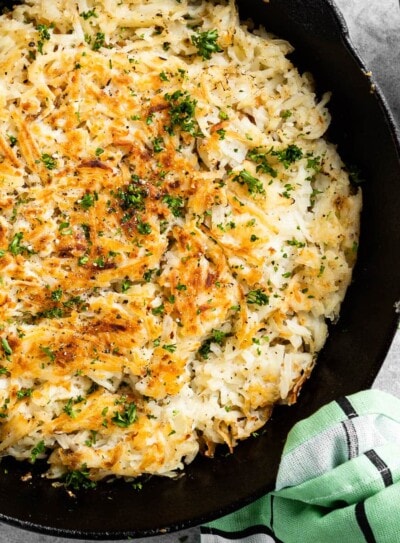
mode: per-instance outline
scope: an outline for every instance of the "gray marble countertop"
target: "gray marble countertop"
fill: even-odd
[[[371,70],[386,98],[392,111],[400,131],[400,9],[398,0],[336,0],[336,4],[342,11],[349,28],[351,38],[369,70]],[[373,386],[400,397],[400,330],[396,336],[382,368]],[[32,533],[4,524],[0,523],[0,543],[66,543],[74,541],[78,543],[83,540],[62,539],[55,537]],[[199,532],[196,527],[189,530],[142,540],[135,540],[145,543],[194,543],[199,541]]]

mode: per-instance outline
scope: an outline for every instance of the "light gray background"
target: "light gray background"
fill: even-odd
[[[351,37],[369,69],[385,94],[398,125],[400,133],[400,15],[399,0],[336,0],[337,4],[342,11],[348,25]],[[379,375],[376,380],[374,387],[393,393],[400,398],[400,332],[398,332]],[[57,543],[82,542],[82,540],[63,539],[55,537],[31,533],[0,523],[0,543]],[[143,540],[134,540],[138,543],[197,543],[199,539],[199,532],[197,528],[171,534]],[[155,503],[155,516],[157,508]]]

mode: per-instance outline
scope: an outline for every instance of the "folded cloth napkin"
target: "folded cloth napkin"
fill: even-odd
[[[338,400],[323,407],[310,417],[296,424],[289,433],[282,456],[277,478],[275,490],[240,510],[201,527],[201,543],[221,543],[225,540],[242,540],[248,543],[400,543],[400,400],[386,393],[376,390],[367,390]]]

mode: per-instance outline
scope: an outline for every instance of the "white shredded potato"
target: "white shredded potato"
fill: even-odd
[[[361,193],[350,185],[348,173],[334,146],[323,137],[329,124],[328,95],[317,97],[310,74],[300,74],[287,57],[292,46],[260,29],[253,33],[241,24],[233,2],[157,0],[30,0],[0,17],[0,269],[1,352],[0,371],[0,454],[31,462],[47,458],[50,478],[79,474],[88,483],[110,476],[135,477],[145,474],[173,475],[201,451],[211,456],[217,444],[227,444],[230,449],[264,425],[276,403],[293,404],[327,337],[327,321],[336,319],[349,282],[357,251]]]

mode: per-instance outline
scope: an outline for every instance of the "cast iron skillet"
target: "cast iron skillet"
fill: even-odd
[[[69,497],[63,488],[53,488],[49,482],[40,478],[40,467],[35,465],[29,483],[19,480],[31,467],[9,460],[2,461],[0,476],[0,519],[23,528],[59,536],[93,539],[118,539],[148,536],[189,527],[217,517],[243,505],[273,488],[281,451],[288,431],[296,421],[309,415],[328,401],[369,387],[382,364],[395,331],[397,320],[394,305],[400,298],[400,176],[399,145],[394,136],[394,126],[381,95],[365,72],[361,62],[351,47],[343,20],[330,0],[270,0],[268,4],[258,0],[238,0],[242,18],[252,17],[256,24],[263,24],[271,31],[291,41],[296,47],[294,59],[300,68],[310,70],[316,77],[320,90],[333,90],[333,97],[330,107],[334,119],[330,133],[331,140],[339,144],[339,150],[348,164],[356,164],[361,170],[363,178],[364,205],[359,256],[353,283],[343,306],[339,322],[331,329],[329,339],[309,382],[304,387],[297,406],[277,408],[263,435],[240,444],[234,454],[227,456],[223,450],[214,460],[198,458],[178,480],[155,478],[146,481],[140,492],[134,490],[131,484],[118,483],[99,485],[96,490],[83,491],[75,498]]]

